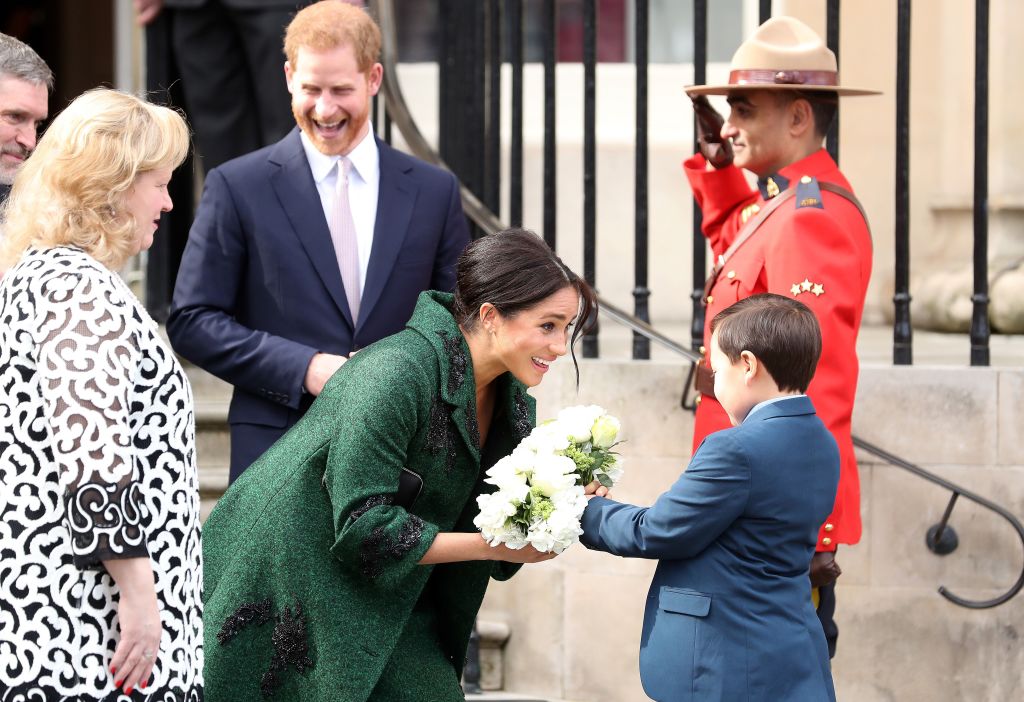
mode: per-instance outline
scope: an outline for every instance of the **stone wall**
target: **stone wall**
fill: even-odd
[[[961,498],[951,522],[960,536],[960,549],[942,558],[924,548],[924,532],[941,517],[950,493],[903,471],[860,456],[865,530],[861,543],[838,552],[844,571],[838,590],[839,651],[833,666],[839,700],[947,702],[1024,699],[1024,596],[992,610],[968,610],[947,602],[935,591],[942,584],[960,596],[985,600],[1010,589],[1024,566],[1020,542],[1007,522]],[[639,682],[637,660],[642,610],[653,563],[616,558],[577,547],[548,563],[527,567],[509,582],[491,585],[480,619],[508,623],[511,632],[505,648],[505,688],[523,693],[588,702],[639,702],[646,699]],[[871,366],[862,369],[854,426],[855,434],[993,500],[1019,515],[1024,514],[1024,404],[1024,369]],[[614,497],[647,505],[674,481],[689,456],[693,417],[679,408],[679,393],[687,367],[680,363],[582,361],[579,394],[574,387],[571,362],[563,359],[536,392],[541,420],[568,404],[597,402],[622,418],[626,442],[622,448],[628,471]]]

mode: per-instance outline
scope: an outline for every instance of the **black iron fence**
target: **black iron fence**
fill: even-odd
[[[556,69],[564,27],[558,13],[569,10],[580,18],[581,58],[583,69],[583,275],[597,288],[597,256],[596,75],[600,13],[608,4],[597,0],[438,0],[440,85],[439,148],[441,158],[491,212],[498,212],[502,187],[508,188],[508,224],[521,225],[523,212],[523,120],[524,10],[540,22],[540,56],[544,75],[542,229],[550,246],[558,248]],[[899,366],[913,363],[913,338],[910,313],[909,117],[911,0],[898,0],[893,9],[897,27],[896,84],[879,88],[896,93],[894,230],[893,362]],[[988,30],[989,0],[976,0],[975,71],[974,256],[974,287],[970,342],[970,365],[989,365],[987,233],[987,174]],[[650,322],[649,301],[648,65],[650,0],[614,0],[616,9],[629,5],[636,78],[633,318]],[[704,312],[701,300],[707,268],[706,244],[700,232],[701,212],[693,207],[690,347],[697,349],[702,344]],[[694,83],[706,83],[708,61],[708,0],[692,0]],[[840,60],[840,0],[826,0],[826,42]],[[500,126],[503,110],[510,116],[509,178],[502,183]],[[650,354],[648,337],[634,333],[631,357],[645,360]],[[501,66],[510,64],[511,98],[507,107],[501,102]],[[838,115],[826,139],[826,149],[839,162]],[[597,330],[584,339],[583,356],[599,356]],[[772,0],[758,0],[759,23],[772,16]]]

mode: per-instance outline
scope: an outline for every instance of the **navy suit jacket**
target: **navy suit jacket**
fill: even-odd
[[[640,671],[643,687],[650,698],[664,702],[704,702],[741,700],[801,702],[835,701],[825,637],[812,605],[808,572],[819,528],[832,509],[839,477],[839,456],[836,442],[817,416],[809,399],[801,396],[766,405],[741,425],[706,436],[680,479],[648,509],[593,497],[583,516],[581,541],[589,547],[622,556],[660,559],[647,597],[640,651]]]
[[[357,323],[352,319],[323,208],[296,128],[278,143],[233,160],[210,171],[178,273],[167,329],[173,348],[185,358],[235,386],[228,417],[232,427],[232,478],[299,419],[314,399],[301,390],[309,361],[316,352],[346,355],[405,328],[420,292],[430,289],[450,291],[454,288],[456,259],[470,240],[455,176],[398,151],[378,140],[380,174],[378,203],[373,242]]]

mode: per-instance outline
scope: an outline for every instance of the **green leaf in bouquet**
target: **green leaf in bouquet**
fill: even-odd
[[[614,484],[610,477],[607,474],[601,473],[596,476],[601,485],[607,488],[612,488]]]

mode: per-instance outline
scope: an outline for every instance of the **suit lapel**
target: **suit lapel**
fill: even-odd
[[[271,173],[270,180],[295,233],[313,266],[339,310],[354,329],[354,325],[345,295],[337,260],[329,230],[323,214],[323,208],[296,128],[274,147],[268,160],[279,167]]]
[[[393,149],[383,142],[377,140],[380,167],[378,201],[371,254],[360,306],[360,319],[365,323],[382,294],[407,235],[418,188],[416,183],[409,173],[411,166],[403,164]]]

